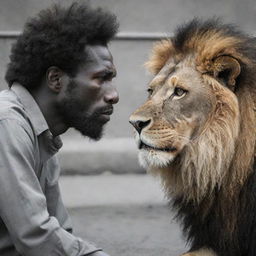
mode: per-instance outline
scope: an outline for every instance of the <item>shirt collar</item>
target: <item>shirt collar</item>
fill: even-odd
[[[59,151],[59,150],[62,146],[62,142],[60,136],[53,137],[53,136],[50,131],[51,130],[46,130],[38,137],[40,145],[42,145],[42,148],[40,149],[40,153],[43,161],[45,162],[46,161],[52,156]]]
[[[16,95],[17,96],[24,107],[29,117],[37,136],[38,136],[43,132],[49,129],[48,125],[38,105],[32,96],[27,89],[23,86],[17,83],[14,83],[11,88],[11,89]]]
[[[60,136],[53,137],[52,133],[50,131],[47,123],[38,105],[31,94],[29,92],[26,88],[21,85],[17,83],[14,83],[11,88],[11,89],[16,95],[20,101],[24,108],[33,126],[33,128],[37,136],[38,136],[39,142],[43,147],[40,151],[43,160],[45,161],[48,159],[58,151],[62,146],[62,142]]]

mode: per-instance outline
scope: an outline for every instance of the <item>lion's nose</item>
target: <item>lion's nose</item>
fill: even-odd
[[[131,120],[130,118],[129,122],[132,124],[139,134],[141,133],[142,129],[149,125],[151,121],[150,119],[148,120]]]

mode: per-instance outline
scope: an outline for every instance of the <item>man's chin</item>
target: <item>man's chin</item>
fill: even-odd
[[[95,141],[97,141],[101,139],[103,135],[103,127],[100,129],[91,130],[85,129],[87,130],[75,128],[77,130],[84,136],[89,138]]]

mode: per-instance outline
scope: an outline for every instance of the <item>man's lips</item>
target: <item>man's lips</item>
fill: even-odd
[[[113,107],[109,107],[102,109],[99,113],[100,118],[101,118],[104,123],[109,121],[110,119],[110,115],[112,115],[113,111]]]
[[[101,114],[106,115],[112,115],[113,111],[113,109],[108,110],[103,112],[101,112]]]
[[[139,145],[138,143],[138,148],[140,149],[153,150],[151,149],[155,150],[167,152],[173,152],[177,151],[177,148],[173,147],[165,147],[161,148],[149,145],[145,143],[140,140]]]
[[[100,111],[100,114],[107,115],[111,115],[113,112],[113,107],[112,106],[110,107],[105,108]]]

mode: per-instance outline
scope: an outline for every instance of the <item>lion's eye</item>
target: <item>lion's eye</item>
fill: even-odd
[[[187,92],[187,91],[179,87],[176,87],[174,90],[174,91],[173,95],[179,97],[180,97],[186,94]]]
[[[149,95],[152,95],[153,91],[153,89],[152,88],[148,88],[147,91]]]

